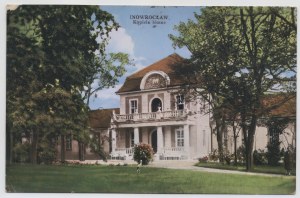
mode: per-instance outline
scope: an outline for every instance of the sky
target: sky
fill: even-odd
[[[100,8],[110,13],[114,16],[116,21],[120,24],[121,28],[111,33],[111,39],[109,44],[107,47],[107,52],[122,52],[130,55],[130,59],[134,60],[134,66],[130,66],[126,67],[127,71],[125,75],[119,79],[119,83],[114,87],[97,92],[97,98],[92,97],[90,101],[90,107],[92,110],[96,109],[119,108],[119,96],[114,93],[122,86],[126,78],[126,77],[161,59],[166,57],[171,54],[176,53],[185,58],[190,58],[190,52],[185,48],[180,49],[178,48],[173,49],[172,42],[167,35],[172,34],[179,34],[174,30],[174,26],[179,24],[181,22],[187,22],[189,19],[194,20],[194,13],[200,13],[200,7],[173,7],[169,6],[167,7],[133,6],[101,6]],[[165,24],[153,24],[151,19],[149,24],[136,24],[132,18],[137,15],[150,15],[167,16],[167,19],[156,20]],[[139,21],[143,21],[140,18]]]

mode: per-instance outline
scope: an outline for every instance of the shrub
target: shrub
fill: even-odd
[[[218,152],[217,149],[213,150],[209,155],[209,160],[213,161],[217,161],[219,158]]]
[[[148,144],[141,143],[139,144],[134,146],[134,157],[133,155],[134,161],[138,162],[139,164],[142,159],[142,165],[147,165],[153,158],[153,152],[154,154],[152,147]]]
[[[272,141],[274,142],[269,142],[267,146],[268,152],[267,150],[267,154],[268,164],[271,166],[277,166],[279,165],[279,161],[281,157],[280,154],[281,156],[280,149],[280,142]]]
[[[292,169],[292,153],[290,151],[286,151],[284,157],[284,166],[287,171],[288,175],[291,171]]]
[[[17,162],[25,163],[29,162],[29,156],[30,148],[30,144],[26,142],[27,143],[17,143],[13,149],[14,154],[15,152],[14,161]]]
[[[46,147],[47,148],[43,148],[43,150],[38,153],[38,159],[40,163],[48,164],[52,164],[56,159],[56,154],[57,154],[55,149],[54,148]]]
[[[100,158],[101,159],[106,162],[109,155],[104,151],[104,147],[103,146],[97,139],[97,138],[94,137],[90,139],[89,146],[91,150],[91,152],[92,152],[98,155]]]
[[[230,165],[231,160],[231,156],[228,154],[227,156],[226,154],[224,158],[227,165]]]
[[[255,150],[253,153],[253,161],[255,165],[261,165],[266,164],[266,155],[263,150],[262,150],[258,149],[260,150]]]
[[[198,161],[202,163],[206,163],[208,160],[208,156],[204,156],[204,157],[198,159]]]
[[[244,145],[240,145],[242,146],[238,147],[237,152],[237,158],[239,162],[244,163],[246,156],[246,151]]]
[[[287,174],[291,174],[289,173],[293,170],[295,170],[296,166],[296,148],[291,146],[288,146],[288,147],[284,154],[284,166],[287,171]]]

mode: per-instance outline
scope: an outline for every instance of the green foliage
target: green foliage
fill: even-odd
[[[291,93],[282,86],[278,90],[278,84],[284,84],[288,80],[296,81],[294,77],[287,79],[285,73],[291,73],[293,77],[296,75],[296,36],[297,32],[296,23],[296,9],[284,7],[277,8],[269,7],[206,7],[201,9],[201,14],[195,14],[195,19],[184,23],[182,22],[174,28],[180,33],[177,35],[170,35],[170,39],[173,41],[174,47],[186,47],[190,51],[192,55],[185,65],[178,70],[178,74],[186,76],[186,89],[195,97],[200,96],[210,104],[217,132],[218,148],[220,152],[220,160],[222,157],[222,124],[227,117],[223,115],[224,109],[237,113],[240,118],[240,124],[245,140],[246,155],[245,160],[248,168],[251,169],[252,163],[252,155],[255,131],[258,119],[262,116],[268,116],[270,111],[275,108],[277,104],[267,108],[262,105],[262,100],[265,93],[272,90],[285,92],[286,96],[281,99],[278,103],[286,101],[291,98],[295,97],[295,93]]]
[[[230,165],[231,159],[231,155],[227,154],[229,155],[225,155],[224,158],[225,161],[227,165]]]
[[[239,162],[244,163],[245,161],[246,155],[245,146],[244,145],[240,145],[242,146],[238,147],[237,152],[237,158]]]
[[[295,147],[289,146],[285,152],[284,153],[284,166],[286,170],[288,175],[290,175],[291,171],[296,169],[296,149]]]
[[[266,124],[268,128],[268,132],[270,137],[267,147],[268,150],[267,153],[268,164],[272,166],[278,166],[279,164],[279,160],[281,159],[281,155],[280,146],[281,142],[279,141],[279,137],[283,132],[289,122],[289,119],[285,119],[279,118],[281,119],[271,117],[267,122]]]
[[[255,165],[263,165],[267,164],[266,153],[262,150],[258,149],[260,150],[254,150],[253,155],[253,161]]]
[[[104,150],[103,144],[101,144],[98,138],[94,137],[92,137],[91,139],[90,137],[89,147],[90,147],[92,152],[97,154],[102,160],[103,158],[103,161],[107,161],[108,153],[107,154]]]
[[[16,145],[17,138],[23,133],[31,133],[35,139],[31,143],[33,148],[37,148],[43,140],[56,138],[61,135],[72,132],[73,136],[80,142],[87,142],[87,112],[89,107],[85,103],[86,98],[82,97],[82,92],[95,80],[94,76],[106,76],[97,80],[107,87],[117,82],[117,78],[125,73],[124,64],[129,62],[128,55],[120,53],[105,55],[105,47],[108,43],[110,32],[118,29],[119,25],[115,21],[112,15],[102,10],[98,6],[60,5],[20,5],[14,10],[8,10],[7,15],[7,112],[7,137],[15,139],[11,142]],[[44,152],[40,157],[48,161],[52,155],[49,149],[44,148]],[[31,159],[35,163],[38,154],[37,149],[31,149]],[[11,150],[13,144],[6,149]],[[114,75],[108,72],[114,70]],[[7,156],[11,157],[9,151]],[[105,59],[105,63],[100,61]]]
[[[218,150],[217,149],[213,150],[210,154],[209,152],[209,160],[212,161],[217,161],[219,159]]]
[[[266,155],[268,160],[268,164],[272,166],[278,166],[279,164],[279,160],[281,159],[280,150],[280,144],[282,143],[278,142],[269,142],[267,146],[268,151],[267,151]]]
[[[209,158],[206,156],[202,157],[197,160],[202,163],[207,163]]]
[[[154,154],[152,147],[148,144],[141,143],[139,144],[134,146],[134,153],[133,158],[137,163],[141,163],[139,162],[142,161],[142,165],[147,165],[153,158],[153,152]]]
[[[14,146],[13,150],[15,155],[14,157],[14,161],[16,162],[27,163],[29,162],[29,160],[30,144],[26,142],[27,143],[18,143]]]
[[[57,152],[55,148],[47,145],[48,144],[46,144],[42,145],[39,149],[38,154],[38,162],[42,164],[51,164],[56,161],[56,158]]]

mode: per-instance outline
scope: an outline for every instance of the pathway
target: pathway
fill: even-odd
[[[172,169],[190,170],[197,171],[210,172],[219,173],[234,174],[253,175],[257,175],[275,177],[288,177],[286,176],[277,174],[258,173],[228,170],[216,169],[212,168],[208,168],[193,166],[199,161],[195,160],[162,160],[160,161],[154,161],[150,163],[150,164],[146,166],[148,167],[167,168]],[[92,164],[113,165],[122,165],[126,164],[131,165],[137,165],[136,161],[130,160],[109,160],[105,162],[101,160],[86,160],[82,162],[81,162],[77,160],[73,160],[73,162],[75,162],[85,164]],[[294,176],[287,176],[289,177],[296,177]],[[70,162],[72,161],[71,159]]]
[[[154,161],[147,166],[152,167],[166,168],[173,169],[192,170],[197,171],[210,172],[219,173],[236,174],[253,175],[257,175],[275,177],[285,177],[287,176],[276,174],[258,173],[248,172],[229,170],[216,169],[212,168],[208,168],[193,166],[199,161],[194,160],[184,161],[176,161],[168,160],[164,160],[162,161]],[[295,177],[293,176],[288,176],[291,177]]]

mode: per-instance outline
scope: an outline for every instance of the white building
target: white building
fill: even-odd
[[[120,97],[120,114],[114,114],[111,127],[112,135],[112,156],[116,156],[125,154],[130,155],[134,144],[143,143],[151,144],[156,154],[156,159],[193,159],[201,156],[206,155],[210,152],[211,145],[209,122],[209,115],[200,112],[200,106],[199,101],[190,102],[186,102],[183,95],[178,94],[179,89],[182,84],[182,77],[175,74],[173,67],[179,62],[184,60],[175,53],[133,74],[127,78],[123,86],[117,92]]]
[[[127,78],[123,86],[116,92],[120,97],[120,109],[111,109],[95,110],[90,112],[89,122],[92,129],[92,134],[97,137],[107,153],[114,159],[132,159],[134,145],[140,143],[146,143],[151,145],[155,152],[155,160],[167,160],[196,159],[207,155],[214,150],[218,148],[216,136],[212,131],[210,127],[210,115],[202,111],[203,104],[203,100],[191,101],[185,100],[185,96],[178,93],[184,83],[182,75],[178,76],[175,72],[175,67],[185,60],[177,54],[173,54],[133,74]],[[280,135],[281,147],[286,148],[288,144],[295,144],[296,134],[295,121],[296,109],[295,99],[283,104],[271,112],[271,116],[282,117],[290,117],[292,121],[287,127],[284,133]],[[256,131],[254,142],[254,150],[265,150],[269,139],[268,129],[264,126],[258,125]],[[77,141],[71,141],[66,140],[66,159],[78,159],[78,154],[79,150]],[[228,128],[224,134],[224,140],[225,150],[232,154],[234,151],[234,141],[232,129]],[[99,159],[99,156],[92,154],[88,146],[85,151],[85,159]],[[242,146],[242,132],[239,132],[237,140],[237,147]],[[278,102],[272,98],[269,102]]]

